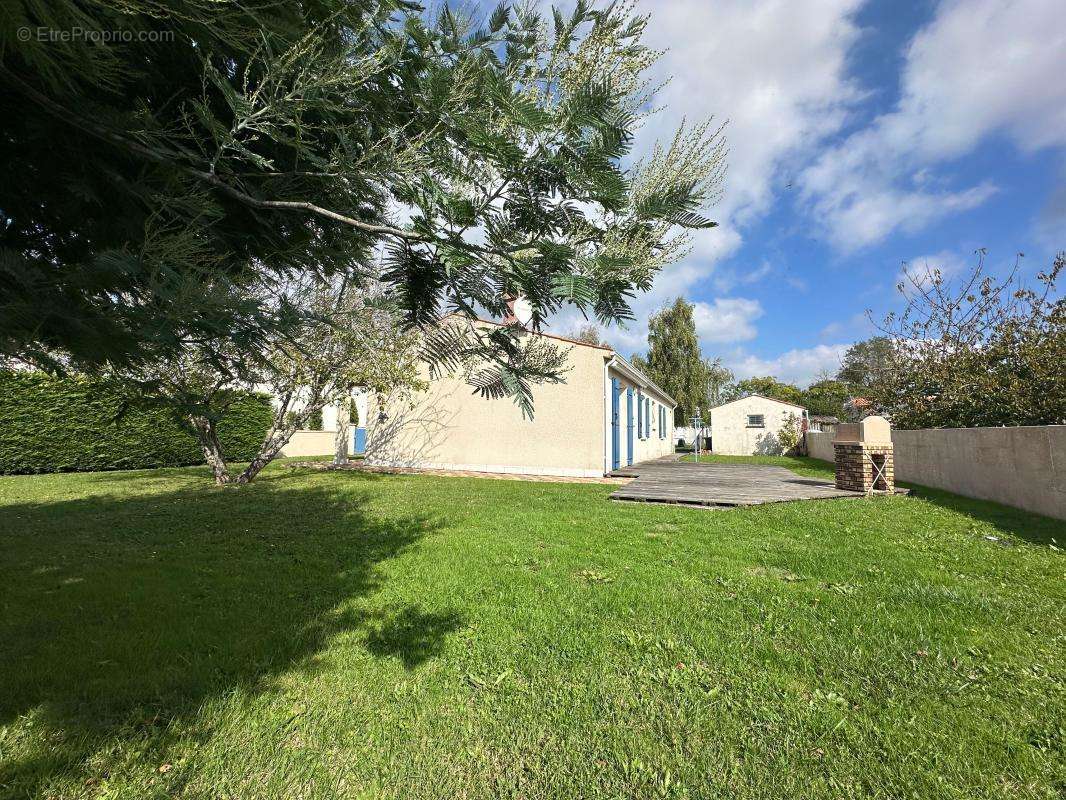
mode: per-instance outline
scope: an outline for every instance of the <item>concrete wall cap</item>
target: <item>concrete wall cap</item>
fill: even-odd
[[[844,423],[837,425],[833,442],[849,443],[880,444],[891,445],[891,426],[885,418],[878,416],[871,416],[858,423]]]

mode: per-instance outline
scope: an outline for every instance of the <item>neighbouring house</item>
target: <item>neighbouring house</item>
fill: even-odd
[[[861,419],[875,413],[876,407],[873,401],[869,399],[861,397],[851,397],[845,404],[845,409],[851,418],[856,418]]]
[[[712,453],[730,455],[777,455],[784,452],[780,437],[781,431],[786,425],[794,424],[798,433],[806,412],[804,407],[755,394],[751,394],[716,407],[709,411],[710,447]]]
[[[372,465],[585,477],[603,476],[615,469],[672,453],[675,400],[611,348],[529,331],[528,336],[546,336],[569,348],[569,368],[563,383],[534,385],[534,419],[527,419],[510,399],[483,399],[457,374],[430,379],[428,389],[407,400],[388,401],[380,408],[372,401],[369,410],[366,461]],[[501,324],[483,320],[484,325]]]

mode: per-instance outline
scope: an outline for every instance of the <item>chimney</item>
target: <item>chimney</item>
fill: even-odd
[[[515,304],[518,299],[516,295],[512,294],[504,297],[507,310],[503,318],[503,324],[508,325],[516,323],[518,320],[515,311]]]
[[[506,306],[506,312],[502,322],[505,324],[516,324],[524,330],[528,330],[533,317],[533,310],[531,305],[528,300],[518,293],[511,293],[503,296]]]

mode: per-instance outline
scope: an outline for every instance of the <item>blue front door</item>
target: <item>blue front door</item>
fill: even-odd
[[[631,388],[626,390],[627,398],[627,465],[633,464],[634,440],[634,402],[633,390]]]
[[[620,403],[621,389],[619,381],[616,377],[611,380],[612,386],[612,454],[611,462],[613,470],[620,468]]]
[[[362,427],[358,427],[354,429],[354,443],[353,452],[357,455],[364,454],[366,450],[366,429]]]

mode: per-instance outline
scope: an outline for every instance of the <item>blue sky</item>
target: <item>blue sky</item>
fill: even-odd
[[[895,288],[903,262],[958,273],[974,262],[977,247],[988,249],[987,264],[994,270],[1008,269],[1023,251],[1023,269],[1029,276],[1047,267],[1057,250],[1066,249],[1066,5],[1060,0],[901,2],[846,0],[642,0],[636,8],[652,17],[647,38],[652,45],[670,49],[655,69],[672,80],[660,98],[665,108],[639,133],[637,153],[671,134],[682,118],[728,120],[729,169],[722,201],[709,212],[721,227],[697,233],[689,258],[662,271],[652,290],[633,304],[639,320],[626,330],[610,329],[604,335],[624,354],[645,349],[647,316],[664,303],[680,295],[696,303],[697,326],[705,356],[721,356],[739,375],[770,374],[802,384],[836,367],[847,345],[872,334],[866,311],[879,318],[900,304]],[[552,327],[565,333],[577,320],[564,316]]]

